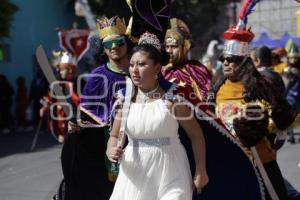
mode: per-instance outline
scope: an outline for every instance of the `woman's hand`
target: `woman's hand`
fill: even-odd
[[[203,187],[204,187],[208,184],[209,180],[208,176],[206,172],[201,173],[195,174],[193,181],[193,186],[194,188],[192,189],[196,189],[198,195],[199,194],[200,194]]]
[[[111,162],[116,162],[122,157],[124,150],[120,147],[115,146],[113,147],[107,148],[106,154],[108,158]]]

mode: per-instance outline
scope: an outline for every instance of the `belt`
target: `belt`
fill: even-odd
[[[134,147],[151,147],[155,146],[156,147],[167,146],[176,141],[179,141],[177,137],[167,137],[163,138],[158,138],[144,139],[129,138],[129,145],[132,145]]]

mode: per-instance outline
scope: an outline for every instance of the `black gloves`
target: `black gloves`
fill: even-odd
[[[258,105],[253,105],[247,107],[243,115],[243,116],[235,118],[233,121],[233,127],[240,141],[244,146],[249,147],[255,146],[262,138],[268,134],[268,122],[269,117],[267,111],[265,111]]]

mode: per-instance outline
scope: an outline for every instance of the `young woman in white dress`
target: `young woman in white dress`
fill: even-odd
[[[151,44],[140,44],[133,49],[130,61],[130,75],[133,82],[136,87],[135,93],[130,106],[126,126],[126,132],[128,139],[128,144],[124,150],[117,145],[122,115],[122,109],[119,109],[116,113],[107,147],[107,157],[113,162],[117,162],[120,158],[120,166],[118,178],[117,178],[111,200],[191,200],[194,188],[199,194],[202,188],[208,183],[209,179],[206,171],[205,140],[201,128],[194,117],[193,112],[188,106],[179,103],[174,99],[164,98],[172,93],[172,88],[165,92],[160,85],[157,77],[161,69],[161,52]],[[179,126],[183,127],[191,141],[196,167],[194,178],[192,177],[186,152],[178,137],[178,130]]]

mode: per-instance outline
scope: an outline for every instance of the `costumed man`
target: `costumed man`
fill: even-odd
[[[78,107],[80,99],[77,93],[77,84],[76,79],[77,75],[76,70],[76,60],[70,53],[66,52],[53,52],[54,58],[52,62],[53,66],[57,68],[60,83],[59,84],[64,92],[66,96],[70,97],[68,100],[72,108],[72,111]],[[49,94],[42,99],[41,102],[43,106],[40,110],[40,117],[44,116],[45,112],[49,112],[50,110],[48,121],[48,125],[53,136],[62,144],[65,136],[67,132],[67,122],[66,118],[68,118],[65,113],[62,106],[57,101],[57,100],[50,90]]]
[[[168,80],[182,86],[188,85],[188,86],[192,87],[195,94],[200,100],[204,100],[207,92],[209,90],[212,76],[211,75],[207,68],[198,61],[194,60],[187,60],[187,54],[191,47],[191,36],[190,31],[186,24],[181,20],[173,17],[170,21],[171,27],[167,30],[164,43],[165,43],[165,49],[169,56],[169,64],[163,67],[162,72],[163,76]]]
[[[290,105],[298,112],[300,112],[300,59],[298,59],[295,63],[291,63],[289,66],[289,73],[287,74],[286,75],[288,79],[288,82],[285,94],[285,96]],[[289,136],[288,141],[292,143],[295,143],[295,134],[293,130],[290,130],[289,132]]]
[[[244,150],[248,155],[254,166],[258,168],[264,182],[266,190],[266,199],[287,199],[287,194],[281,172],[276,161],[276,153],[272,146],[271,141],[267,139],[269,135],[282,131],[299,123],[299,117],[282,96],[278,90],[273,84],[257,71],[250,57],[249,44],[254,37],[254,35],[250,30],[246,28],[248,14],[250,13],[257,1],[245,1],[240,12],[238,24],[229,28],[224,34],[225,41],[223,55],[221,58],[222,63],[222,72],[218,79],[213,82],[209,101],[216,103],[216,114],[230,131],[236,142],[240,143]]]
[[[80,96],[80,112],[77,120],[77,124],[73,121],[69,123],[70,132],[64,144],[62,152],[62,165],[65,182],[65,200],[98,199],[108,200],[114,185],[112,174],[108,171],[110,168],[110,163],[106,162],[105,157],[106,144],[108,136],[109,124],[109,118],[114,101],[114,96],[117,90],[125,87],[125,81],[128,70],[129,62],[127,54],[131,47],[131,42],[125,35],[126,27],[123,22],[119,17],[116,16],[109,19],[105,17],[97,21],[97,28],[102,47],[103,55],[106,59],[106,62],[97,67],[89,74],[87,74],[86,83]]]
[[[288,85],[291,69],[291,67],[290,66],[297,62],[300,58],[300,54],[298,48],[294,42],[290,41],[288,41],[286,45],[285,49],[287,53],[287,57],[286,66],[283,70],[282,75],[284,82],[286,85],[286,86]]]
[[[286,53],[285,49],[280,47],[281,48],[276,48],[272,50],[272,66],[274,70],[274,72],[276,72],[281,75],[282,75],[283,72],[287,65],[287,63],[282,60],[286,55]]]
[[[288,59],[287,61],[288,65],[296,63],[296,61],[300,59],[300,55],[299,50],[296,44],[292,42],[291,43],[291,44],[289,48],[287,46],[287,59]]]
[[[284,68],[282,77],[286,85],[286,89],[285,94],[287,100],[293,108],[299,112],[299,106],[300,108],[298,101],[299,97],[299,73],[297,72],[299,67],[300,54],[297,45],[293,42],[289,40],[287,43],[285,48],[287,52],[287,64],[286,68]],[[288,142],[295,143],[294,131],[290,129],[289,134]]]

